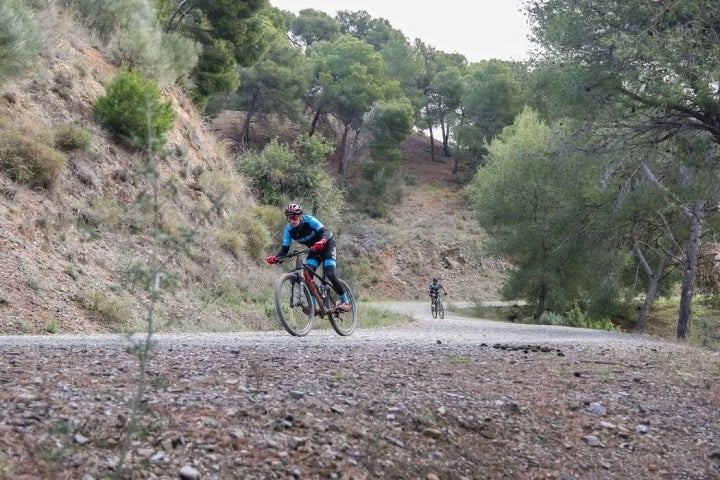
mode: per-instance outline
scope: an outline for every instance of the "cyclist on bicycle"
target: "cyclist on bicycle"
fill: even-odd
[[[431,298],[431,305],[433,305],[435,301],[439,294],[439,292],[442,288],[443,294],[448,295],[443,285],[440,283],[438,278],[433,278],[429,286],[429,295]]]
[[[337,264],[336,257],[336,245],[332,232],[325,227],[318,219],[313,216],[303,213],[301,206],[295,203],[291,203],[283,210],[288,222],[284,230],[282,244],[277,254],[266,258],[267,264],[275,264],[287,254],[293,240],[312,249],[305,262],[314,272],[322,261],[325,275],[332,284],[334,289],[340,297],[340,303],[335,307],[344,311],[350,311],[351,307],[343,287],[336,276],[335,269]]]

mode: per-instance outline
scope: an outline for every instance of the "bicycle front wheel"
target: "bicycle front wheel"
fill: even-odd
[[[348,299],[348,303],[351,307],[350,311],[341,311],[336,308],[328,312],[329,321],[334,330],[341,336],[347,336],[352,334],[356,328],[357,318],[357,311],[354,297],[347,283],[343,280],[338,280],[344,289]],[[337,305],[340,299],[336,292],[330,287],[328,293],[331,307]]]
[[[441,319],[445,318],[444,317],[444,309],[443,304],[441,300],[438,300],[436,308],[437,314],[440,318]]]
[[[314,316],[314,310],[312,307],[310,292],[306,284],[298,281],[296,275],[291,273],[287,273],[277,279],[275,286],[275,305],[281,324],[286,331],[292,335],[297,336],[304,336],[308,334],[312,327]]]
[[[431,313],[433,318],[437,318],[438,313],[437,308],[437,302],[438,301],[434,300],[433,301],[431,304]]]

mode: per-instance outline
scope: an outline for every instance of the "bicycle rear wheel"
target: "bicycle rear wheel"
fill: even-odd
[[[275,286],[275,305],[281,324],[286,331],[292,335],[297,336],[304,336],[308,334],[312,327],[314,316],[314,310],[312,307],[310,292],[306,284],[298,282],[296,275],[291,273],[287,273],[277,279]]]
[[[437,314],[442,320],[444,317],[444,309],[443,304],[441,300],[438,300],[437,303],[436,308]]]
[[[357,318],[357,313],[355,299],[347,283],[343,280],[339,280],[347,295],[348,303],[351,307],[350,311],[345,312],[334,308],[338,303],[340,299],[339,295],[328,285],[328,295],[330,308],[328,314],[329,320],[334,330],[341,336],[347,336],[352,334],[356,328]]]

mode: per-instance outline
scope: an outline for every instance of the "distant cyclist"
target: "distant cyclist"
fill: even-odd
[[[438,278],[433,278],[429,286],[429,295],[431,298],[431,304],[434,304],[435,298],[437,298],[441,289],[444,295],[448,295],[444,287],[440,282]]]
[[[303,213],[301,206],[295,203],[291,203],[283,210],[288,222],[283,232],[282,244],[277,254],[267,257],[266,261],[269,265],[276,263],[287,254],[293,240],[310,248],[310,252],[305,262],[313,272],[322,263],[325,274],[332,284],[334,289],[340,297],[340,303],[336,307],[344,311],[351,311],[347,295],[335,274],[336,260],[336,247],[333,235],[318,219],[313,216]]]

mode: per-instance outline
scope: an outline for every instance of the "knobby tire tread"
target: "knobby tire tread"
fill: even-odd
[[[348,302],[351,306],[351,310],[348,312],[329,312],[329,318],[331,325],[338,335],[349,336],[355,331],[357,322],[357,310],[355,300],[351,290],[347,283],[343,279],[338,279],[347,294]],[[334,308],[339,297],[332,287],[328,287],[329,289],[330,308]]]
[[[277,313],[282,327],[289,333],[294,336],[304,336],[308,334],[312,328],[314,316],[314,309],[311,307],[312,303],[310,291],[305,283],[299,283],[293,273],[287,273],[278,278],[275,285],[275,304]],[[295,301],[291,307],[291,292],[294,292]],[[302,292],[298,293],[296,290],[302,284]],[[307,313],[303,312],[303,306],[307,308]]]

